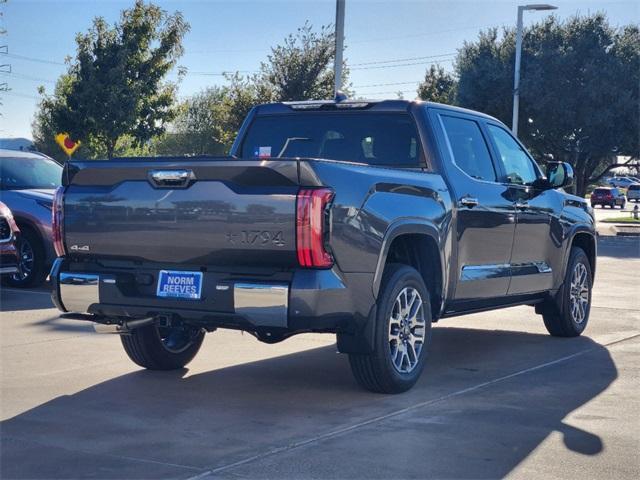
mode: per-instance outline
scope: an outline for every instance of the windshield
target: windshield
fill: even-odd
[[[251,124],[241,147],[240,156],[245,159],[254,158],[304,157],[347,161],[379,165],[406,166],[418,166],[420,153],[419,139],[414,122],[408,114],[398,113],[341,112],[307,112],[294,114],[259,116]]]
[[[54,161],[44,158],[12,158],[2,157],[0,162],[1,187],[8,190],[15,189],[54,189],[61,185],[62,167]]]

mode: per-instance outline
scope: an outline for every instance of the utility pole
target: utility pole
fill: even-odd
[[[519,98],[520,72],[523,29],[523,15],[524,11],[533,10],[539,11],[546,10],[555,10],[557,7],[547,4],[532,4],[528,5],[518,6],[518,10],[516,34],[515,68],[514,75],[513,103],[512,126],[512,132],[514,136],[518,137]]]
[[[334,94],[336,95],[342,88],[343,51],[344,47],[344,31],[345,9],[345,0],[336,0],[336,11],[335,34],[335,52],[334,75]]]
[[[7,74],[11,74],[11,64],[0,64],[0,73]],[[6,31],[4,28],[4,11],[0,9],[0,18],[2,21],[2,26],[0,26],[0,36],[6,35]],[[9,86],[7,82],[2,82],[0,85],[0,92],[6,92],[10,90]],[[0,54],[4,55],[8,54],[8,45],[4,44],[0,46]],[[0,4],[6,4],[8,0],[0,0]],[[3,106],[3,102],[0,101],[0,107]],[[3,115],[0,111],[0,116],[4,116]],[[0,77],[0,78],[4,78],[4,75]]]

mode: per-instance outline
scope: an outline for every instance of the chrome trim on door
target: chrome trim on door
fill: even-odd
[[[60,297],[65,309],[70,312],[87,313],[90,306],[99,302],[99,275],[94,274],[72,273],[60,273],[59,280]]]
[[[476,265],[467,265],[462,267],[460,280],[465,281],[482,280],[494,278],[499,278],[507,276],[515,276],[532,275],[552,273],[552,268],[545,262],[530,262],[519,264],[498,264]]]
[[[511,266],[508,264],[489,264],[485,265],[466,265],[462,267],[460,279],[462,281],[471,281],[507,277],[511,275]]]
[[[288,324],[288,302],[289,288],[287,284],[268,284],[248,283],[242,282],[234,284],[234,305],[236,313],[243,316],[251,323],[256,326],[263,327],[278,327],[287,328]]]

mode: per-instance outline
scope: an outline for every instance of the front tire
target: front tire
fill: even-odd
[[[17,247],[19,255],[18,266],[18,272],[7,276],[5,282],[10,286],[17,288],[35,287],[43,283],[46,277],[45,260],[46,255],[44,246],[41,237],[30,228],[23,225],[19,225],[21,232]]]
[[[349,360],[352,371],[359,384],[367,390],[378,393],[399,393],[409,390],[417,381],[424,368],[431,339],[432,320],[429,293],[420,274],[412,267],[399,264],[389,264],[385,269],[377,305],[374,346],[374,351],[370,354],[349,354]]]
[[[130,334],[121,335],[121,341],[126,353],[133,362],[142,367],[153,370],[172,370],[182,368],[193,359],[201,347],[204,337],[204,330],[184,325],[172,327],[159,327],[155,325],[149,325],[144,327],[134,329]]]
[[[580,247],[572,247],[564,282],[557,299],[549,299],[543,306],[542,313],[545,327],[552,336],[563,337],[573,337],[581,335],[588,323],[590,311],[592,294],[592,278],[591,267],[587,255]]]

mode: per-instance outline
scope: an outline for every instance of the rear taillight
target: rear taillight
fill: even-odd
[[[316,189],[300,189],[297,196],[296,214],[297,255],[300,266],[315,268],[330,268],[334,261],[332,256],[327,250],[325,245],[329,229],[328,206],[333,197],[334,193],[331,189],[323,188]]]
[[[64,256],[66,252],[65,251],[63,236],[63,195],[64,187],[58,187],[55,192],[53,200],[52,211],[52,232],[54,248],[57,256]]]

